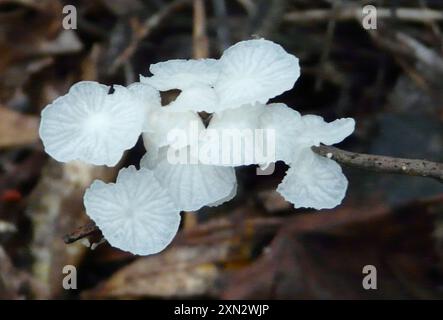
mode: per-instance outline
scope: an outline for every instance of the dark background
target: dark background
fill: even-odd
[[[52,100],[65,93],[74,82],[91,79],[106,84],[129,84],[138,80],[138,74],[148,75],[149,64],[173,58],[219,57],[225,48],[240,40],[262,37],[275,41],[300,58],[302,73],[294,88],[276,99],[304,113],[314,113],[331,120],[342,117],[354,117],[357,123],[356,132],[338,147],[351,151],[443,161],[443,2],[435,0],[387,1],[229,0],[95,0],[73,1],[45,0],[0,0],[0,299],[96,298],[135,299],[169,298],[276,299],[356,299],[443,298],[443,185],[436,180],[343,168],[349,180],[349,189],[343,204],[335,209],[318,211],[295,209],[274,191],[286,172],[286,165],[279,163],[273,176],[256,176],[254,167],[238,168],[239,191],[235,200],[216,208],[203,208],[198,214],[184,213],[184,221],[178,236],[166,251],[150,257],[135,257],[104,244],[92,251],[80,242],[69,245],[63,244],[62,237],[88,221],[82,203],[83,192],[95,177],[112,182],[118,168],[95,167],[76,163],[65,165],[50,159],[44,152],[38,136],[39,112]],[[372,4],[378,8],[377,30],[365,30],[361,24],[361,5]],[[62,288],[63,265],[77,265],[79,289],[67,291]],[[64,30],[62,7],[68,4],[76,5],[78,17],[77,30]],[[364,290],[362,269],[366,264],[377,267],[378,290]],[[140,142],[118,166],[136,164],[145,151]]]

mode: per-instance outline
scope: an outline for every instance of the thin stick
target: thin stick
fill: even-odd
[[[209,41],[206,32],[206,17],[204,0],[194,0],[193,5],[193,58],[198,59],[207,58],[209,55]]]
[[[91,235],[99,231],[99,228],[95,225],[96,224],[92,221],[85,225],[81,226],[71,233],[66,235],[63,237],[63,241],[67,244],[69,244]]]
[[[310,23],[318,21],[323,22],[328,20],[335,15],[337,21],[356,19],[360,21],[362,17],[362,7],[353,5],[344,7],[336,13],[330,9],[316,9],[290,12],[284,15],[284,20],[288,22],[301,23]],[[443,12],[441,11],[429,9],[405,8],[398,8],[395,10],[396,16],[393,15],[391,9],[387,8],[377,8],[377,19],[396,19],[413,22],[429,23],[431,21],[439,21],[443,20]]]
[[[415,176],[429,177],[434,178],[443,183],[443,163],[432,162],[425,160],[398,158],[385,156],[366,154],[356,153],[343,150],[333,147],[324,145],[317,147],[312,147],[312,150],[318,154],[334,160],[342,164],[368,170],[389,173],[394,173]]]

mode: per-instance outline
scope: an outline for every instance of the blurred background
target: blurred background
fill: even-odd
[[[138,163],[145,150],[141,142],[125,156],[118,168],[94,167],[78,163],[62,164],[50,159],[44,152],[38,134],[40,111],[55,98],[66,93],[72,84],[81,80],[94,80],[107,84],[129,84],[138,80],[138,74],[148,75],[149,64],[174,58],[219,57],[224,49],[240,40],[262,37],[275,41],[300,58],[303,73],[294,88],[276,99],[304,113],[314,113],[331,120],[341,117],[354,117],[357,122],[356,132],[338,147],[352,151],[443,162],[443,2],[439,0],[381,1],[242,0],[0,0],[0,299],[150,299],[154,298],[287,299],[358,299],[443,298],[443,185],[432,179],[363,171],[343,167],[350,184],[344,203],[336,209],[317,211],[295,209],[274,191],[286,172],[286,165],[278,163],[272,176],[256,176],[254,167],[237,168],[239,191],[235,200],[216,208],[203,208],[198,214],[184,213],[180,233],[166,251],[150,257],[136,257],[113,248],[104,242],[92,250],[86,246],[101,239],[99,233],[66,246],[62,237],[88,222],[82,202],[83,192],[95,177],[111,182],[120,167]],[[77,266],[78,290],[63,290],[64,265]],[[368,3],[377,7],[376,30],[362,27],[362,7]],[[364,265],[374,265],[377,270],[377,290],[365,290],[362,286]],[[77,29],[63,29],[64,5],[74,5],[77,12]]]

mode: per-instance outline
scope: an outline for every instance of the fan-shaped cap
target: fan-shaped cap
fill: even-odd
[[[292,88],[300,73],[300,69],[298,59],[294,56],[288,53],[279,45],[271,41],[260,39],[239,42],[226,50],[220,59],[220,75],[215,85],[215,89],[220,99],[220,109],[235,108],[245,104],[252,104],[256,102],[265,103],[270,99]]]
[[[179,211],[173,204],[167,193],[160,185],[149,170],[145,169],[136,170],[134,166],[120,170],[116,183],[107,184],[96,179],[86,191],[84,201],[87,213],[100,229],[107,240],[113,247],[139,255],[148,255],[162,251],[172,240],[177,232],[180,221]]]
[[[148,119],[152,113],[160,109],[161,105],[161,101],[160,92],[151,86],[140,82],[136,82],[128,86],[128,90],[131,92],[138,103],[138,105],[144,112],[144,117],[145,121],[144,122],[143,131],[150,131]]]
[[[51,104],[43,109],[39,133],[45,147],[45,151],[55,159],[62,162],[68,162],[74,160],[78,160],[96,165],[114,166],[120,159],[124,151],[134,146],[141,132],[145,120],[143,110],[139,108],[130,91],[121,86],[114,86],[114,93],[108,94],[110,87],[99,84],[95,82],[85,81],[73,85],[67,94],[57,99]]]
[[[151,65],[149,70],[154,75],[150,77],[140,77],[140,81],[148,84],[161,91],[165,91],[173,89],[181,89],[181,90],[198,85],[213,85],[218,77],[219,73],[219,64],[217,60],[213,59],[205,59],[191,60],[178,59],[157,63]]]
[[[142,167],[150,168],[159,182],[169,193],[174,202],[179,209],[186,211],[195,211],[207,205],[215,206],[218,202],[223,204],[227,197],[232,197],[237,183],[234,168],[208,165],[201,164],[198,160],[196,155],[193,155],[190,146],[180,150],[164,147],[159,151],[157,159],[150,159],[149,151],[142,159],[140,165]],[[179,152],[183,152],[180,157],[187,159],[187,163],[181,163],[177,159],[173,159]]]
[[[262,127],[266,129],[274,129],[276,138],[275,151],[277,160],[282,160],[287,163],[291,163],[301,150],[313,146],[317,146],[321,143],[328,145],[339,143],[353,132],[355,127],[355,121],[351,118],[342,118],[329,123],[325,122],[322,117],[314,115],[308,115],[302,116],[296,111],[281,103],[274,103],[267,106],[266,111],[261,115],[260,120]]]
[[[301,154],[297,161],[292,163],[283,180],[276,190],[286,199],[293,204],[297,208],[304,207],[318,209],[327,209],[332,208],[340,204],[345,195],[348,184],[347,178],[343,175],[341,167],[334,161],[313,153],[309,148]]]
[[[261,127],[260,118],[261,114],[265,112],[267,108],[262,104],[257,103],[257,104],[244,105],[240,108],[232,109],[225,110],[214,115],[213,116],[208,126],[208,128],[223,130],[224,129],[248,129],[253,130],[257,129]]]
[[[296,110],[290,108],[282,103],[273,103],[275,104],[270,104],[266,107],[266,111],[260,116],[260,122],[262,127],[266,130],[273,130],[275,137],[273,149],[275,153],[275,159],[284,161],[289,164],[294,158],[294,153],[298,146],[297,136],[300,134],[301,116]],[[266,149],[270,149],[270,145],[266,145]]]
[[[305,115],[301,117],[301,122],[298,128],[296,136],[297,143],[301,146],[317,146],[321,143],[328,145],[339,143],[352,133],[355,128],[355,120],[351,118],[341,118],[328,123],[320,116],[314,115]]]

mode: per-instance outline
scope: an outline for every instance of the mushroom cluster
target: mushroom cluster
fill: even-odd
[[[148,77],[140,76],[140,81],[127,87],[116,85],[110,87],[95,82],[85,81],[74,84],[67,94],[55,100],[42,111],[40,135],[47,153],[61,163],[77,160],[96,165],[115,166],[127,150],[133,147],[141,134],[147,152],[137,169],[133,166],[121,169],[115,183],[106,183],[97,180],[85,191],[84,202],[87,214],[96,222],[111,246],[140,255],[154,254],[164,249],[174,238],[180,224],[180,211],[196,211],[204,206],[216,206],[230,200],[236,195],[237,185],[234,167],[255,164],[264,167],[276,161],[285,161],[289,168],[277,191],[295,206],[319,209],[332,208],[341,203],[346,191],[348,182],[340,167],[335,161],[315,154],[310,148],[321,144],[331,145],[341,141],[353,132],[355,123],[350,117],[326,123],[321,116],[303,115],[282,103],[267,103],[273,98],[292,88],[301,73],[298,60],[279,45],[263,38],[240,42],[227,49],[219,59],[171,60],[151,65],[149,69],[152,75]],[[223,133],[230,130],[249,132],[266,131],[272,133],[260,144],[241,141],[237,149],[234,143],[222,143]],[[176,100],[162,107],[160,91],[181,90]],[[212,114],[206,126],[201,119],[199,111]],[[264,159],[258,155],[268,154]]]

